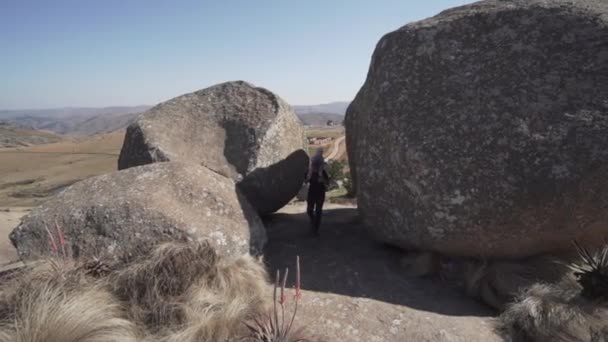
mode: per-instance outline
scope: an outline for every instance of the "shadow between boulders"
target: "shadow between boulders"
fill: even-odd
[[[397,250],[371,240],[359,219],[355,208],[326,209],[321,230],[321,236],[317,238],[310,233],[307,216],[304,212],[305,207],[292,214],[278,213],[264,218],[269,240],[264,249],[265,261],[271,274],[277,270],[288,267],[293,271],[297,254],[301,258],[302,287],[307,290],[331,293],[354,297],[362,297],[409,307],[420,310],[455,316],[490,316],[494,314],[491,310],[482,304],[466,296],[456,289],[438,280],[410,277],[403,275],[398,266],[398,258],[399,254]]]
[[[263,216],[270,214],[278,210],[287,204],[290,200],[296,196],[302,185],[305,173],[309,160],[308,156],[305,151],[300,149],[293,152],[285,158],[269,166],[257,168],[245,176],[244,179],[237,183],[237,187],[247,197],[249,201],[259,214]]]
[[[263,255],[263,247],[267,241],[267,235],[261,219],[253,206],[249,202],[246,196],[242,192],[235,188],[237,198],[242,211],[249,227],[249,253],[253,256],[258,257]],[[255,228],[259,226],[259,230]]]

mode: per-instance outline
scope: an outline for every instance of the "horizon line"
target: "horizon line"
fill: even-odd
[[[104,109],[125,107],[129,108],[136,107],[151,107],[164,102],[160,102],[153,105],[148,104],[130,105],[120,105],[98,106],[61,106],[57,107],[19,108],[0,108],[0,112],[9,111],[29,111],[52,110],[80,109]],[[294,105],[290,104],[290,106],[295,107],[319,106],[324,105],[328,105],[338,103],[349,103],[353,101],[339,100],[341,101],[333,101],[321,103],[313,104],[298,104]]]

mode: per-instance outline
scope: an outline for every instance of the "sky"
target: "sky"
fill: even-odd
[[[364,82],[375,45],[383,35],[413,21],[434,15],[445,9],[472,2],[465,0],[276,0],[175,0],[171,1],[143,0],[0,0],[0,109],[22,109],[72,107],[96,107],[153,104],[225,81],[244,80],[271,90],[292,104],[301,105],[351,100]]]

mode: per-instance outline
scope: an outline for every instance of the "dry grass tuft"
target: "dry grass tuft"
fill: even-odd
[[[498,320],[497,329],[507,341],[520,342],[530,341],[535,342],[599,342],[608,341],[608,246],[599,249],[596,253],[592,253],[575,242],[580,258],[578,262],[567,265],[572,271],[555,284],[538,283],[521,292],[514,303],[510,304]]]
[[[249,256],[242,256],[233,260],[226,260],[218,257],[209,243],[177,243],[173,242],[162,245],[149,255],[109,277],[112,290],[128,309],[129,317],[138,324],[144,326],[149,333],[151,341],[224,341],[235,335],[244,321],[263,308],[266,300],[264,296],[268,284],[266,272],[262,263]]]
[[[497,330],[507,341],[518,342],[595,342],[604,341],[608,338],[606,322],[608,318],[608,308],[580,297],[581,289],[573,278],[568,277],[558,284],[537,284],[522,292],[515,303],[509,305],[498,320]]]
[[[188,245],[190,244],[168,243],[160,246],[149,254],[143,256],[129,266],[109,276],[109,283],[113,293],[129,308],[130,317],[139,324],[142,324],[152,331],[159,329],[167,325],[181,325],[185,319],[181,303],[186,292],[203,275],[211,272],[218,259],[213,249],[206,243]]]
[[[2,286],[0,305],[0,341],[27,342],[58,342],[137,341],[137,330],[134,324],[127,320],[120,304],[111,293],[74,269],[68,269],[64,263],[60,269],[54,263],[45,263]]]
[[[243,256],[231,261],[220,260],[211,265],[207,272],[199,274],[199,278],[187,291],[183,293],[179,308],[180,308],[179,324],[161,332],[153,339],[167,342],[196,341],[225,341],[235,339],[241,335],[244,327],[243,322],[249,319],[266,308],[268,283],[266,270],[261,262],[249,256]]]
[[[266,271],[261,261],[248,256],[229,259],[219,257],[208,243],[175,243],[162,244],[157,249],[120,269],[109,269],[98,261],[78,263],[62,258],[58,261],[46,262],[26,271],[0,287],[0,341],[36,342],[41,341],[60,342],[83,341],[126,341],[197,342],[236,341],[247,332],[245,323],[267,309],[269,284]]]

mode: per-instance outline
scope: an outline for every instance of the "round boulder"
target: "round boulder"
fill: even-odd
[[[345,119],[348,151],[361,213],[375,238],[407,249],[430,250],[452,255],[502,257],[518,257],[570,249],[573,238],[585,243],[601,242],[608,230],[608,2],[601,0],[575,1],[515,0],[511,1],[490,0],[448,10],[432,18],[409,24],[383,37],[377,45],[365,83],[348,109]]]
[[[118,168],[122,169],[156,162],[177,161],[200,164],[238,182],[244,180],[255,171],[255,180],[249,181],[244,193],[260,214],[267,214],[277,210],[289,202],[296,194],[302,183],[302,175],[307,166],[308,158],[304,150],[304,132],[300,121],[290,106],[278,96],[267,90],[242,81],[219,84],[193,93],[180,96],[158,105],[147,111],[128,127],[118,163]],[[273,180],[273,184],[264,183],[253,186],[260,180]],[[289,161],[273,167],[299,150]],[[261,204],[255,200],[262,196],[266,202]]]
[[[71,186],[24,217],[20,225],[11,232],[10,238],[21,258],[28,259],[51,255],[64,255],[61,240],[65,241],[65,254],[80,257],[95,257],[115,259],[146,252],[153,246],[164,241],[197,241],[208,240],[220,255],[234,257],[249,253],[258,254],[266,241],[265,229],[258,215],[231,180],[204,167],[196,165],[171,162],[153,164],[99,176],[82,181]]]

